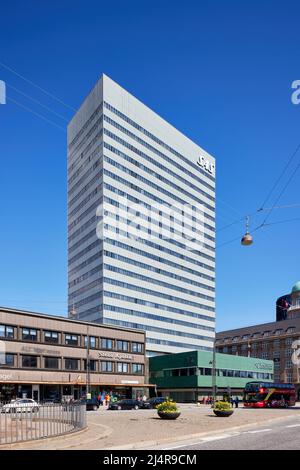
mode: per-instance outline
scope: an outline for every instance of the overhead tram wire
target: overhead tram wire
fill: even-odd
[[[281,180],[288,168],[292,162],[294,158],[298,152],[300,148],[300,142],[294,151],[291,155],[282,171],[272,187],[264,201],[262,205],[258,211],[262,211],[264,208],[264,207],[269,200],[271,196]]]
[[[53,94],[38,85],[29,79],[17,72],[13,69],[5,64],[1,62],[0,61],[0,66],[19,77],[20,78],[29,84],[35,87],[50,97],[58,102],[62,105],[72,110],[72,111],[76,111],[76,109],[63,101],[59,98]]]
[[[64,132],[66,132],[66,129],[63,127],[45,117],[39,113],[13,99],[9,97],[7,97],[7,100],[10,101],[20,107],[34,115],[54,126],[58,128]]]
[[[31,96],[23,92],[17,88],[7,83],[6,82],[7,87],[15,91],[23,96],[28,99],[37,104],[66,122],[68,122],[68,119],[64,116],[58,113]]]

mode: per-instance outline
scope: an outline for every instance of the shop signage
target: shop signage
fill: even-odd
[[[255,363],[255,367],[260,370],[272,370],[272,365],[260,363]]]
[[[212,174],[216,173],[215,172],[215,164],[203,156],[200,156],[197,161],[197,164],[208,172]]]
[[[121,383],[124,384],[139,384],[139,381],[122,380]]]
[[[10,374],[0,374],[0,382],[3,381],[11,381],[13,378],[14,377]]]
[[[60,352],[61,351],[56,350],[41,348],[37,347],[25,346],[21,348],[22,353],[23,352],[34,353],[42,354],[57,355],[61,355]]]
[[[129,354],[113,352],[105,351],[100,351],[99,354],[99,358],[106,358],[118,360],[127,360],[131,361],[133,360],[133,356]]]

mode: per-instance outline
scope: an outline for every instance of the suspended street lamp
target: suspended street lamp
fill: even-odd
[[[249,216],[247,216],[246,221],[246,232],[244,236],[243,236],[241,240],[241,244],[244,246],[249,246],[253,244],[253,239],[249,232]]]

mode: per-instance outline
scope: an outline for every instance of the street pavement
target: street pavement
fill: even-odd
[[[230,418],[217,418],[210,407],[205,405],[197,406],[193,404],[180,404],[181,415],[176,421],[161,420],[157,415],[156,410],[108,411],[104,408],[94,412],[88,412],[88,428],[84,431],[60,437],[21,443],[10,446],[11,449],[53,450],[58,449],[94,450],[159,449],[164,449],[178,446],[184,448],[198,446],[202,449],[209,445],[217,449],[219,444],[225,448],[234,449],[236,444],[240,448],[249,448],[247,442],[251,444],[253,439],[253,448],[259,448],[254,441],[257,437],[260,445],[272,441],[261,439],[269,433],[279,425],[281,430],[277,438],[273,438],[277,449],[285,437],[279,436],[284,426],[300,424],[300,405],[287,409],[250,409],[239,407]],[[300,442],[297,426],[285,430],[292,429],[297,435]],[[294,439],[288,439],[292,446],[295,445]],[[260,433],[256,432],[260,428]]]
[[[167,451],[178,450],[186,451],[201,450],[300,450],[300,421],[299,417],[294,417],[278,422],[272,423],[267,423],[264,425],[250,427],[246,430],[228,432],[224,432],[208,436],[203,437],[196,442],[192,441],[188,443],[184,441],[168,446],[168,445],[152,447],[152,449],[169,450]]]

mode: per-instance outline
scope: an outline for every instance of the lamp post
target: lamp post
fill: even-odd
[[[90,349],[90,340],[89,329],[89,325],[87,325],[86,345],[86,399],[90,399],[90,353],[89,355]]]
[[[212,368],[212,405],[213,407],[216,401],[216,341],[214,337],[213,345],[213,349]]]
[[[90,399],[90,357],[90,339],[89,330],[89,326],[87,323],[86,338],[86,399]],[[73,302],[73,307],[70,311],[70,315],[71,317],[75,317],[77,316],[76,309],[74,304]]]

